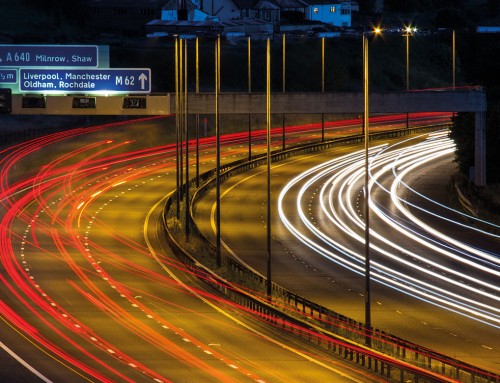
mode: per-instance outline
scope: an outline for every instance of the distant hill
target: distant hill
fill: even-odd
[[[85,33],[84,22],[81,12],[85,0],[0,0],[0,13],[2,20],[2,24],[0,30],[0,43],[38,43],[42,42],[51,43],[63,43],[76,39],[84,33]]]

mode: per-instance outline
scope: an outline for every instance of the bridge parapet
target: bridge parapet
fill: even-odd
[[[369,97],[370,109],[370,114],[387,113],[449,112],[486,112],[486,96],[482,88],[474,87],[460,90],[441,90],[371,93]],[[362,92],[338,92],[334,93],[271,93],[271,113],[298,114],[351,114],[358,114],[363,113],[364,101]],[[266,113],[266,93],[219,93],[219,110],[221,114],[241,114]],[[215,114],[215,93],[190,93],[188,97],[188,114]],[[171,108],[175,111],[175,101],[173,97]]]

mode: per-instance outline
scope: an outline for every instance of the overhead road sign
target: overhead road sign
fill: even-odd
[[[0,67],[90,67],[98,67],[99,58],[98,57],[98,47],[94,45],[0,45]]]
[[[17,83],[17,70],[15,69],[0,69],[0,84],[13,84]]]
[[[21,68],[19,76],[19,88],[21,92],[28,93],[59,94],[117,94],[140,93],[151,93],[151,70],[148,68],[134,68],[122,69],[118,68],[96,69],[51,69]]]

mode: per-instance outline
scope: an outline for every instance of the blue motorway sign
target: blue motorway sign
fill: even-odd
[[[0,45],[0,67],[98,67],[98,47],[91,45]]]
[[[13,84],[17,83],[17,70],[15,69],[1,69],[0,67],[0,84]]]
[[[151,93],[151,72],[149,68],[119,69],[121,68],[91,69],[51,69],[21,68],[19,75],[19,88],[21,92],[29,92],[49,94],[52,93],[58,93],[69,94],[74,93],[85,94],[98,93],[102,94],[113,93]]]

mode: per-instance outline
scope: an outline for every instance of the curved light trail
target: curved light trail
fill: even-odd
[[[372,278],[380,283],[429,303],[463,315],[493,327],[500,328],[500,301],[498,279],[500,275],[500,258],[497,250],[500,237],[487,230],[479,230],[469,222],[477,219],[442,205],[411,188],[411,176],[430,164],[454,153],[454,144],[447,136],[446,131],[436,133],[409,139],[405,142],[371,148],[369,162],[370,183],[369,190],[371,209],[378,222],[370,228],[370,240]],[[356,152],[321,164],[308,170],[291,180],[282,191],[279,198],[278,207],[281,220],[292,234],[314,251],[359,275],[364,275],[364,234],[365,224],[360,205],[364,203],[364,152]],[[479,249],[450,234],[464,229],[472,231],[494,244],[491,250]],[[294,209],[286,208],[292,204],[291,190],[298,190]],[[481,225],[496,229],[500,227],[483,221]],[[295,222],[291,217],[298,214],[301,222]],[[440,229],[443,222],[448,226],[446,232]],[[423,202],[418,204],[411,202],[412,197]]]
[[[295,358],[308,363],[307,374],[312,367],[310,361],[315,360],[316,375],[330,376],[334,372],[347,381],[383,381],[374,373],[353,371],[352,366],[300,349],[294,344],[286,347],[237,322],[231,323],[206,312],[207,303],[199,313],[185,304],[187,300],[199,297],[221,310],[238,311],[238,321],[265,321],[255,313],[190,284],[189,288],[158,267],[157,260],[174,273],[193,273],[181,263],[162,254],[152,253],[141,229],[148,207],[137,213],[133,204],[141,201],[145,195],[152,194],[155,203],[165,195],[164,185],[175,177],[175,143],[144,148],[127,138],[110,140],[106,130],[116,125],[76,129],[39,138],[0,151],[0,254],[1,274],[0,319],[67,375],[82,382],[175,382],[180,370],[189,372],[190,381],[219,382],[263,382],[300,381],[300,376],[293,380],[288,369],[279,370],[269,367],[270,362],[259,357],[264,348],[271,355],[287,355],[280,363],[292,363]],[[251,345],[221,347],[210,338],[243,338],[256,349],[257,358],[250,359]],[[134,235],[114,226],[134,214],[141,215],[130,229]],[[24,362],[26,366],[45,381],[56,381],[49,374]],[[235,134],[224,137],[226,145],[244,141],[247,134]],[[227,146],[224,154],[228,157],[246,154],[242,149]],[[203,148],[213,147],[214,138],[208,138],[199,142]],[[184,316],[201,326],[201,330],[189,328]],[[202,155],[208,163],[213,157],[213,152]],[[2,342],[3,349],[14,355],[18,355]],[[125,338],[134,346],[126,345]],[[206,275],[193,275],[203,279]]]
[[[95,331],[71,313],[71,307],[53,297],[53,290],[43,277],[38,278],[36,264],[43,256],[55,263],[57,270],[69,270],[72,276],[66,284],[83,297],[97,310],[96,315],[111,319],[111,323],[134,335],[157,352],[165,354],[190,368],[202,371],[210,379],[222,382],[240,381],[233,376],[241,374],[241,380],[256,381],[261,380],[237,362],[233,356],[223,354],[156,314],[154,310],[141,302],[137,289],[123,284],[103,264],[113,265],[142,278],[186,294],[169,279],[107,249],[92,240],[91,229],[104,233],[125,245],[126,251],[149,257],[147,249],[118,232],[99,219],[99,214],[116,199],[131,190],[127,184],[132,183],[134,189],[166,175],[172,170],[172,153],[176,152],[173,145],[143,150],[130,150],[120,153],[119,149],[130,142],[115,143],[109,140],[98,141],[75,149],[47,163],[32,177],[11,185],[9,181],[9,170],[45,146],[90,131],[81,129],[38,139],[5,152],[2,183],[2,202],[6,210],[1,222],[1,261],[6,273],[1,275],[1,284],[41,322],[36,328],[1,301],[0,313],[5,320],[22,332],[62,366],[91,381],[137,381],[131,377],[136,370],[149,381],[169,382],[168,376],[159,373],[113,343],[99,329]],[[207,356],[227,366],[229,373],[206,362]],[[179,346],[170,334],[191,346],[192,350]],[[100,354],[105,354],[118,362],[118,367],[108,362]],[[17,234],[17,228],[25,224],[24,235]],[[180,264],[172,264],[171,260],[163,259],[164,263],[171,262],[171,267],[178,268]],[[145,319],[152,321],[152,325],[143,324]],[[131,372],[122,372],[125,365]],[[160,297],[149,297],[154,301]]]

